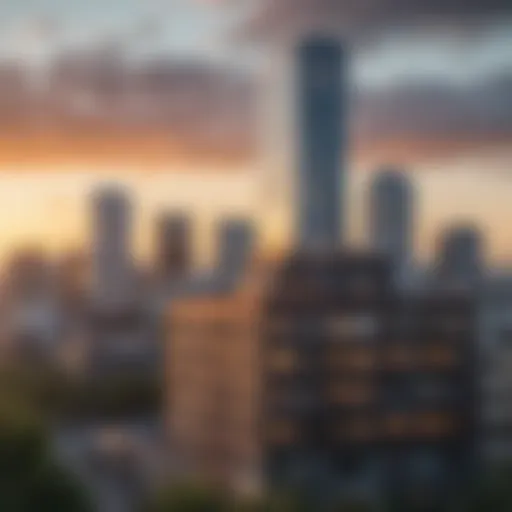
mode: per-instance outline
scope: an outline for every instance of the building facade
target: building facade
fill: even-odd
[[[167,404],[167,421],[170,443],[179,479],[184,476],[199,478],[207,483],[248,493],[257,492],[261,487],[261,470],[260,413],[259,335],[261,302],[257,293],[245,290],[237,293],[196,296],[180,300],[171,308],[168,318],[169,330],[172,334],[166,347]]]
[[[267,429],[265,450],[268,475],[280,485],[291,482],[302,487],[314,481],[327,492],[342,485],[398,490],[423,481],[431,490],[448,483],[451,474],[463,475],[474,452],[475,437],[474,338],[476,334],[474,309],[470,297],[442,293],[403,298],[393,287],[390,270],[385,261],[373,256],[331,256],[325,258],[299,257],[285,263],[268,303],[263,360],[270,362],[264,370],[264,404]]]

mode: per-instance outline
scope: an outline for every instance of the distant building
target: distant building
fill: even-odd
[[[87,372],[91,375],[111,375],[115,374],[133,376],[142,375],[153,376],[158,368],[158,363],[161,359],[162,351],[158,328],[153,315],[144,309],[139,307],[114,311],[98,309],[90,311],[87,321]]]
[[[485,260],[482,236],[478,229],[471,225],[460,225],[448,229],[441,235],[435,262],[434,276],[439,286],[454,288],[474,288],[480,284],[483,276]]]
[[[92,208],[93,223],[92,244],[92,291],[93,299],[97,307],[112,309],[122,308],[133,299],[133,289],[132,274],[133,266],[131,240],[131,208],[129,200],[123,189],[116,187],[106,187],[98,190],[94,196]]]
[[[36,297],[47,296],[51,290],[51,280],[52,276],[50,263],[46,255],[43,251],[36,248],[30,249],[31,248],[15,253],[4,269],[5,275],[3,281],[7,295],[11,300],[22,301]]]
[[[6,344],[13,355],[18,356],[22,359],[47,360],[53,357],[53,351],[59,339],[59,334],[62,321],[62,315],[58,308],[54,277],[51,264],[46,255],[40,250],[35,248],[21,251],[14,256],[4,270],[3,325],[2,329]]]
[[[390,258],[394,272],[400,281],[404,279],[410,267],[412,257],[414,220],[412,189],[410,181],[405,175],[403,171],[389,168],[383,170],[377,174],[371,186],[369,205],[369,229],[371,249]]]
[[[342,153],[345,136],[346,105],[344,99],[346,85],[344,78],[346,57],[341,44],[334,39],[312,38],[302,43],[298,51],[297,87],[299,116],[299,144],[298,203],[298,235],[300,247],[304,248],[325,250],[335,248],[342,239],[342,218],[344,211],[344,178]]]
[[[190,272],[192,264],[192,240],[191,221],[186,215],[180,214],[164,214],[157,220],[156,247],[156,267],[158,276],[165,279],[169,279],[184,278]]]
[[[232,218],[227,218],[220,222],[217,231],[217,256],[215,272],[219,280],[225,280],[227,284],[238,285],[239,281],[243,279],[247,272],[250,264],[253,259],[255,240],[254,227],[250,222],[244,219]]]
[[[76,305],[78,307],[83,306],[89,290],[90,270],[89,262],[85,255],[79,252],[67,253],[56,263],[55,274],[55,284],[58,297],[63,304],[68,309]]]

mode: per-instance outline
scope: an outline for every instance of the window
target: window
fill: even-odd
[[[453,390],[445,383],[435,379],[421,378],[416,380],[414,385],[415,389],[415,394],[418,399],[430,401],[449,400],[453,397]]]
[[[283,445],[294,444],[297,440],[297,434],[295,426],[292,422],[283,420],[270,423],[268,432],[269,436],[269,441],[274,444]]]
[[[456,316],[440,318],[440,328],[443,333],[449,335],[458,335],[463,334],[467,331],[468,327],[468,323],[466,317]]]
[[[338,345],[334,345],[329,352],[329,363],[332,369],[336,371],[340,370],[351,371],[367,371],[371,370],[375,367],[377,359],[375,351],[370,347],[366,348],[349,346],[350,347],[341,347]]]
[[[286,318],[275,318],[267,324],[267,328],[268,332],[271,336],[280,337],[285,337],[291,333],[292,327],[292,321]]]
[[[375,291],[375,286],[372,280],[365,276],[356,276],[351,279],[350,285],[351,291],[357,296],[363,298],[369,297],[373,295]]]
[[[425,349],[422,354],[422,362],[427,366],[432,366],[438,368],[448,368],[453,366],[456,362],[457,358],[456,353],[451,347],[440,345],[430,346]]]
[[[339,426],[339,430],[341,439],[346,439],[352,441],[369,441],[375,438],[376,434],[375,422],[368,418],[363,417],[361,418],[355,418],[348,421],[344,422]]]
[[[293,350],[289,348],[279,348],[270,352],[269,357],[269,365],[273,371],[280,372],[289,373],[296,369],[298,365],[298,360],[297,353]]]
[[[415,419],[415,432],[420,435],[428,437],[436,437],[450,434],[454,429],[456,424],[454,418],[450,414],[438,412],[419,413]]]
[[[387,351],[386,356],[387,368],[394,370],[404,370],[412,368],[416,362],[416,354],[412,348],[404,345],[396,345],[390,347]]]
[[[411,421],[408,415],[400,413],[396,413],[388,416],[384,419],[385,431],[386,433],[393,437],[401,437],[406,435],[410,433]]]
[[[358,406],[368,404],[372,399],[374,394],[371,386],[362,384],[350,384],[342,383],[340,384],[334,384],[331,389],[330,393],[331,395],[331,399],[335,404],[349,406]]]
[[[378,329],[378,322],[374,315],[370,314],[349,314],[345,315],[340,315],[329,319],[327,325],[329,334],[335,339],[352,338],[364,340],[373,338],[376,334]]]

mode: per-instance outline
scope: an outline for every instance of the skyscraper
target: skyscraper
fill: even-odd
[[[93,262],[93,294],[96,304],[100,307],[115,308],[123,306],[131,298],[132,277],[131,273],[132,257],[130,243],[131,220],[129,199],[121,188],[112,186],[99,189],[93,197],[93,238],[92,242]]]
[[[372,249],[390,258],[396,276],[403,276],[411,259],[413,224],[413,201],[411,185],[404,173],[397,169],[387,168],[379,172],[371,186],[369,205],[370,209],[369,222],[370,242]]]
[[[317,249],[331,249],[337,246],[342,235],[343,193],[343,174],[340,167],[343,141],[345,133],[344,122],[346,115],[343,98],[345,86],[343,78],[345,56],[341,44],[334,39],[322,38],[310,38],[300,45],[298,52],[298,97],[300,146],[299,151],[300,157],[298,183],[298,229],[299,247],[306,250]]]
[[[192,250],[192,241],[190,219],[184,214],[172,213],[174,214],[164,214],[157,220],[156,261],[157,269],[159,276],[166,278],[177,278],[184,277],[189,271],[191,266]]]
[[[446,287],[466,288],[474,288],[479,282],[482,276],[484,260],[482,238],[477,228],[471,225],[456,225],[446,230],[441,236],[434,271],[439,284]]]
[[[253,249],[254,236],[253,227],[250,223],[243,219],[233,218],[229,218],[222,221],[218,229],[218,241],[217,270],[221,279],[225,279],[233,284],[237,284],[239,279],[241,279],[247,269]]]

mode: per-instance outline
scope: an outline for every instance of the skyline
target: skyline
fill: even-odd
[[[212,229],[217,221],[226,216],[250,216],[259,223],[261,241],[269,252],[288,246],[290,234],[291,213],[285,204],[273,215],[270,224],[261,211],[261,198],[258,172],[234,174],[197,176],[182,173],[167,175],[157,173],[151,176],[136,173],[101,176],[85,173],[66,175],[13,175],[4,178],[0,193],[5,213],[0,215],[0,226],[3,236],[0,246],[0,259],[5,261],[12,251],[35,245],[41,245],[51,254],[87,247],[90,233],[89,194],[103,184],[115,183],[124,187],[132,199],[133,215],[133,250],[138,259],[148,261],[153,255],[153,241],[156,219],[161,211],[188,211],[198,230],[195,234],[196,256],[200,264],[207,264],[214,240]],[[481,183],[467,178],[481,173],[477,170],[461,170],[465,162],[454,162],[444,170],[425,169],[409,175],[416,190],[415,206],[418,222],[415,228],[415,252],[421,261],[430,260],[436,248],[435,242],[441,231],[456,223],[475,223],[485,234],[485,243],[490,261],[503,265],[512,262],[512,236],[508,236],[508,219],[512,212],[512,206],[509,199],[512,192],[512,176],[497,174]],[[369,182],[377,169],[350,173],[347,180],[349,217],[348,240],[356,245],[364,245],[367,234],[366,216],[368,212],[367,198]],[[492,201],[482,202],[478,200],[483,194],[492,197]],[[458,190],[455,205],[451,190]],[[508,166],[503,165],[502,172],[508,172]],[[54,219],[42,222],[43,218]]]
[[[350,148],[349,185],[357,192],[350,196],[353,239],[362,238],[361,188],[369,173],[382,165],[403,165],[417,183],[421,200],[419,206],[418,251],[425,258],[434,246],[432,238],[440,227],[458,219],[482,224],[495,259],[512,259],[512,237],[507,234],[507,220],[512,214],[508,199],[512,194],[511,105],[512,21],[504,15],[497,21],[491,16],[478,25],[459,23],[455,7],[445,21],[456,20],[451,24],[426,24],[422,27],[384,27],[379,40],[357,43],[354,60],[355,87],[365,94],[351,110],[351,121],[355,136]],[[281,165],[264,172],[262,160],[243,154],[241,158],[211,156],[198,160],[194,150],[182,154],[175,144],[176,131],[160,131],[157,136],[119,142],[114,135],[99,142],[100,156],[93,156],[95,146],[80,151],[80,141],[61,139],[47,156],[34,138],[24,135],[12,144],[17,148],[9,161],[9,140],[1,139],[0,198],[4,207],[0,220],[3,237],[0,247],[2,258],[18,246],[39,242],[53,251],[86,243],[86,205],[88,189],[110,177],[132,186],[142,212],[135,231],[137,253],[148,255],[152,233],[148,218],[161,207],[189,209],[202,225],[220,212],[250,212],[263,223],[271,246],[282,245],[287,238],[288,198],[279,197],[277,209],[268,214],[267,203],[293,168]],[[185,0],[142,2],[138,0],[78,3],[59,0],[34,0],[0,5],[3,20],[0,35],[1,57],[37,67],[55,53],[71,55],[75,52],[114,49],[136,61],[161,56],[172,65],[183,62],[197,67],[212,66],[222,72],[235,71],[256,81],[263,63],[271,58],[273,52],[259,44],[235,44],[229,36],[251,6],[236,7],[231,1],[214,2]],[[206,113],[197,120],[197,131],[216,120]],[[200,247],[208,247],[206,228],[201,228]],[[233,190],[234,199],[224,197],[223,190]],[[201,248],[200,259],[209,251]],[[195,127],[189,142],[194,142]]]

